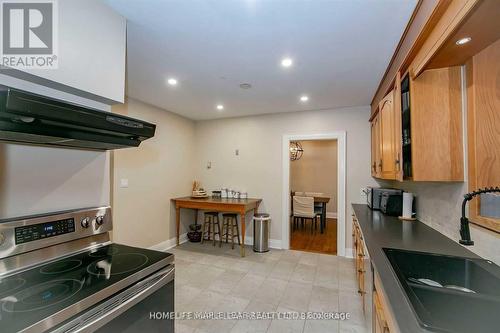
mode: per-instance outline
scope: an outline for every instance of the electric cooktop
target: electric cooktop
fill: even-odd
[[[165,261],[171,254],[116,244],[110,244],[85,252],[63,258],[5,277],[0,277],[0,316],[2,332],[16,332],[26,328],[39,321],[72,305],[82,302],[106,289],[111,288],[116,292],[164,267]],[[83,310],[86,306],[81,304]]]

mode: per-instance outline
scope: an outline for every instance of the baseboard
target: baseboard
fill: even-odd
[[[166,251],[176,246],[177,245],[176,238],[175,236],[174,238],[172,238],[149,247],[149,249],[153,250],[162,251]],[[179,243],[182,244],[188,241],[187,237],[187,233],[185,233],[180,235],[179,239]]]
[[[271,239],[269,239],[269,248],[278,249],[282,249],[281,242],[281,240]],[[245,236],[245,245],[253,246],[253,237],[247,236]]]
[[[346,248],[345,251],[345,257],[348,258],[354,258],[354,252],[352,248]]]
[[[271,248],[278,249],[282,249],[281,240],[271,239],[269,241],[269,247]]]
[[[327,212],[326,215],[327,218],[337,218],[337,212]]]
[[[161,242],[150,247],[148,248],[152,250],[162,251],[166,251],[176,246],[176,237],[175,237],[168,240]],[[277,249],[281,249],[281,240],[271,239],[269,241],[269,247],[272,248]],[[188,241],[187,237],[187,233],[185,233],[180,235],[179,243],[182,244]],[[253,237],[246,236],[245,239],[245,245],[253,246]]]

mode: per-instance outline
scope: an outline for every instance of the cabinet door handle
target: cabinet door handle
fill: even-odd
[[[364,273],[367,271],[360,269],[359,268],[358,273]]]
[[[360,254],[362,253],[358,254],[358,257],[364,257],[364,254]]]
[[[366,294],[366,292],[360,289],[359,288],[358,292],[361,296],[362,295]]]
[[[400,171],[401,166],[400,165],[400,161],[399,154],[398,152],[396,159],[395,160],[395,164],[398,172],[399,171]]]
[[[378,165],[380,169],[381,172],[382,170],[382,161],[381,159]]]

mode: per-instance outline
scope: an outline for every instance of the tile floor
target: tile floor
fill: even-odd
[[[227,332],[302,332],[363,333],[368,332],[360,298],[357,293],[353,260],[330,255],[284,250],[275,250],[262,254],[254,253],[248,246],[245,259],[240,257],[238,248],[233,249],[225,243],[222,248],[208,244],[185,243],[168,251],[175,254],[176,275],[175,282],[175,312],[222,311],[273,311],[350,312],[350,319],[342,321],[330,320],[176,320],[176,333],[195,332],[199,333],[206,332],[222,333]]]

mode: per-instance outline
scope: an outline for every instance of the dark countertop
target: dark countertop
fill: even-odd
[[[378,211],[373,211],[363,204],[352,204],[353,209],[361,229],[371,261],[380,278],[384,292],[387,297],[390,309],[402,333],[413,333],[432,332],[420,326],[405,293],[382,248],[393,248],[474,258],[478,258],[477,255],[420,221],[403,221],[395,217],[387,216]],[[457,232],[457,239],[460,237]]]

